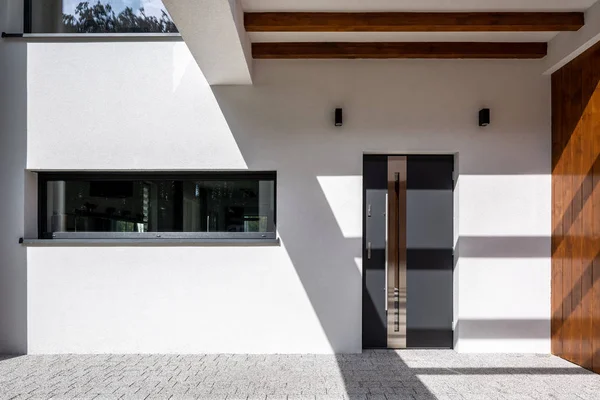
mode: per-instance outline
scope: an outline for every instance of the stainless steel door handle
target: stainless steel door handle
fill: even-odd
[[[371,259],[371,242],[367,242],[367,259]]]
[[[400,299],[399,288],[395,287],[394,290],[395,313],[394,330],[395,332],[399,332],[400,328]]]

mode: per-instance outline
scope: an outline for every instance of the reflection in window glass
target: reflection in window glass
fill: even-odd
[[[45,184],[45,217],[42,235],[46,237],[54,232],[109,232],[132,233],[159,232],[203,232],[252,233],[275,232],[275,182],[273,173],[271,178],[257,178],[248,177],[232,179],[183,179],[179,180],[163,179],[112,180],[82,179],[48,180]]]
[[[193,217],[184,219],[187,223],[186,231],[195,232],[274,232],[274,222],[272,217],[274,212],[274,185],[272,181],[243,180],[235,181],[211,181],[193,181],[184,183],[184,213]]]
[[[176,33],[177,29],[163,4],[161,0],[90,0],[86,1],[78,0],[32,0],[31,11],[31,16],[32,33]]]

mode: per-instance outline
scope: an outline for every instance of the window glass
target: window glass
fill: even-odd
[[[163,4],[161,0],[90,0],[86,1],[78,0],[31,0],[30,16],[31,22],[31,33],[176,33],[177,29]]]
[[[56,233],[74,233],[83,232],[143,234],[153,232],[203,233],[206,237],[214,233],[275,233],[275,177],[271,172],[255,178],[251,173],[247,176],[218,179],[212,176],[177,179],[162,179],[154,177],[135,179],[126,179],[94,177],[74,179],[68,176],[42,178],[41,183],[44,187],[42,197],[44,215],[42,226],[42,237],[56,237]]]
[[[274,201],[273,192],[274,186],[272,181],[242,180],[218,181],[209,180],[186,182],[184,186],[184,213],[194,217],[186,218],[186,231],[199,232],[274,232],[274,222],[272,217],[274,212],[273,205]]]

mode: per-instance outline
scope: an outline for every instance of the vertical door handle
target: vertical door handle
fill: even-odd
[[[394,326],[394,330],[395,332],[399,332],[400,328],[400,299],[399,288],[395,287],[394,290],[395,315]]]
[[[367,242],[367,259],[371,260],[371,242]]]

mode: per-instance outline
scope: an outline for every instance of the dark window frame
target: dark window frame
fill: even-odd
[[[59,239],[122,239],[151,240],[164,239],[233,240],[245,239],[256,240],[273,240],[277,238],[277,171],[203,171],[199,172],[185,171],[183,172],[57,172],[38,172],[38,239],[46,240]],[[241,180],[254,181],[264,180],[273,182],[273,232],[132,232],[56,232],[49,236],[45,231],[47,219],[47,182],[52,181],[66,181],[70,180],[91,181],[152,180],[193,180],[214,181]]]
[[[28,34],[33,32],[32,31],[32,0],[24,0],[24,19],[23,32]]]

